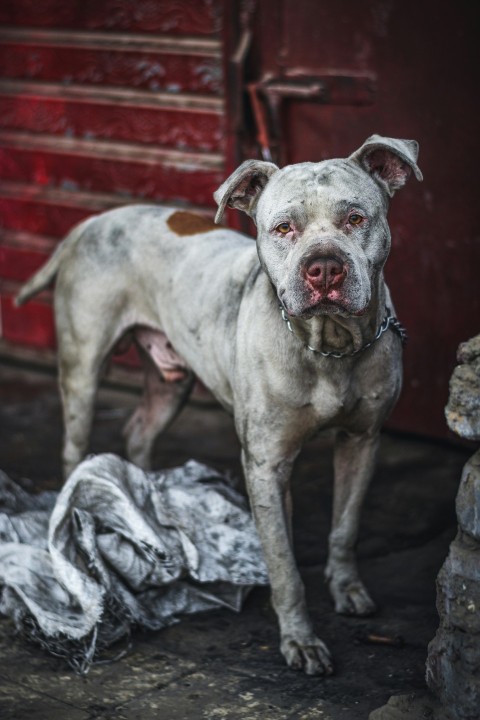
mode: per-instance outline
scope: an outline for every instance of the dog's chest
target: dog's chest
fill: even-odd
[[[309,434],[328,428],[341,428],[354,432],[363,432],[377,423],[391,403],[398,390],[398,383],[378,372],[374,383],[369,375],[358,371],[357,367],[346,368],[345,363],[340,367],[336,367],[332,361],[328,361],[315,371],[290,378],[289,400],[295,404],[302,418],[302,423]]]
[[[300,367],[292,364],[285,373],[277,373],[269,388],[270,403],[277,408],[277,413],[285,412],[288,418],[292,412],[296,417],[295,422],[299,422],[309,432],[313,432],[317,429],[335,425],[342,418],[352,412],[358,402],[355,384],[347,373],[340,374],[329,372],[318,372],[318,368],[312,368],[304,365]]]
[[[359,395],[357,391],[356,384],[348,374],[338,375],[321,374],[316,377],[314,382],[310,383],[304,398],[307,402],[304,404],[309,407],[313,422],[316,426],[323,427],[336,426],[352,414],[359,401]]]

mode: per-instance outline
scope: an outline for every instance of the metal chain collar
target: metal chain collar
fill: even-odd
[[[395,316],[390,315],[390,309],[386,307],[386,315],[375,336],[372,340],[356,350],[346,353],[341,353],[330,351],[322,351],[314,348],[306,343],[306,348],[315,353],[326,357],[341,358],[354,356],[364,351],[373,345],[381,336],[385,332],[391,327],[400,337],[403,346],[405,345],[408,336],[405,329]],[[280,305],[282,317],[291,333],[296,335],[289,318],[284,308]]]

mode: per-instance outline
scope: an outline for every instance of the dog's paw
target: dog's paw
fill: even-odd
[[[303,670],[307,675],[318,676],[327,676],[333,674],[333,662],[329,651],[325,644],[313,635],[304,642],[300,642],[291,636],[283,636],[280,648],[283,655],[289,667],[296,670]]]
[[[336,583],[333,578],[328,585],[335,605],[335,611],[340,614],[358,616],[369,616],[376,612],[376,606],[362,582],[358,579]]]

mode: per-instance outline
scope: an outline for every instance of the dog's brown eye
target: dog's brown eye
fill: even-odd
[[[281,223],[276,227],[276,231],[280,233],[281,234],[287,234],[291,229],[290,224],[286,222],[282,223]]]
[[[349,216],[348,220],[351,225],[358,225],[362,222],[363,218],[364,217],[357,213],[353,213]]]

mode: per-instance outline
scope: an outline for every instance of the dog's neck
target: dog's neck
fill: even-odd
[[[291,330],[305,346],[320,353],[335,353],[348,355],[361,350],[364,346],[373,341],[386,315],[387,297],[382,273],[378,278],[372,293],[372,297],[366,311],[360,316],[354,316],[344,317],[338,314],[330,315],[318,315],[308,319],[288,318]]]

